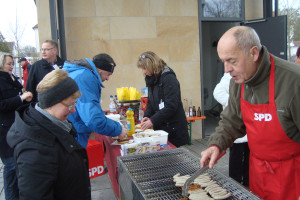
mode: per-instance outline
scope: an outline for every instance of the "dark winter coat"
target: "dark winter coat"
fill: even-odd
[[[74,138],[76,134],[75,129],[71,129],[70,133],[58,126],[34,108],[34,104],[29,105],[20,107],[17,111],[15,121],[8,133],[7,138],[8,144],[14,148],[14,157],[16,165],[20,195],[20,199],[25,200],[39,200],[43,199],[56,200],[91,200],[91,192],[88,167],[88,160],[86,150],[80,146]]]
[[[154,130],[163,130],[169,133],[168,140],[173,144],[178,147],[188,143],[189,138],[186,118],[181,99],[180,85],[173,70],[166,66],[162,72],[158,74],[158,76],[150,82],[146,78],[147,85],[148,89],[148,100],[147,107],[145,111],[144,117],[149,117],[153,124]],[[163,101],[164,107],[160,109],[159,104]]]
[[[19,79],[15,77],[14,76],[15,80],[12,79],[8,72],[6,72],[0,71],[0,124],[1,122],[0,131],[0,157],[12,157],[13,155],[13,149],[9,147],[6,141],[7,132],[13,123],[15,118],[15,111],[18,107],[22,105],[22,101],[19,95],[20,94],[21,94],[23,88],[21,84],[18,80]]]
[[[50,63],[43,59],[41,59],[33,64],[29,72],[26,87],[26,91],[28,91],[32,92],[33,96],[32,102],[37,102],[37,95],[36,88],[39,83],[44,77],[46,75],[50,72],[54,70],[54,68]],[[54,63],[61,69],[64,63],[64,62],[61,58],[57,56],[57,61]]]

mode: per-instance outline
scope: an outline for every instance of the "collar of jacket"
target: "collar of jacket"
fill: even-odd
[[[63,68],[62,67],[64,63],[64,61],[58,56],[56,56],[56,61],[53,63],[56,64],[59,68]],[[46,68],[50,66],[52,67],[53,65],[46,60],[44,59],[42,59],[42,65]]]
[[[95,76],[98,80],[100,84],[101,87],[104,88],[104,85],[103,85],[99,74],[94,63],[88,58],[84,58],[86,59],[77,60],[67,61],[64,63],[69,63],[69,64],[82,67],[89,69]]]
[[[20,84],[19,80],[20,79],[12,74],[12,78],[10,75],[8,72],[0,71],[0,78],[6,81],[11,84],[15,87],[17,88],[21,88],[22,90],[23,86]],[[12,79],[13,76],[14,80]]]
[[[34,103],[28,105],[20,107],[17,111],[16,116],[16,121],[19,127],[18,130],[22,131],[21,133],[16,130],[16,135],[20,135],[17,137],[23,137],[48,146],[54,146],[56,140],[58,140],[61,145],[70,153],[76,149],[82,148],[80,144],[78,144],[71,134],[65,131],[60,127],[56,125],[34,108]],[[26,123],[26,120],[22,120],[27,117],[27,120],[32,120],[31,124]],[[72,131],[76,130],[72,129]]]
[[[263,46],[261,52],[262,50],[262,57],[261,62],[259,66],[257,71],[255,73],[249,80],[245,81],[245,84],[252,87],[256,85],[258,85],[264,81],[265,79],[269,77],[270,71],[270,56],[268,51],[265,46]]]

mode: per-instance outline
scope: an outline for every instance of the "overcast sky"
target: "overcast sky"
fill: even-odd
[[[24,30],[20,41],[21,46],[30,45],[35,47],[35,34],[33,28],[37,23],[37,17],[36,6],[33,0],[0,0],[1,9],[0,14],[0,31],[4,36],[7,41],[13,41],[13,33],[16,29],[16,20],[17,24],[19,30]]]

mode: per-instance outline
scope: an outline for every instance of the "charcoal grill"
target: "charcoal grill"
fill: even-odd
[[[178,173],[182,175],[193,174],[200,166],[199,158],[192,154],[187,149],[178,148],[176,149],[167,150],[151,153],[118,157],[119,182],[120,188],[120,198],[127,200],[135,199],[140,200],[140,199],[155,200],[174,200],[183,198],[181,187],[176,187],[173,181],[173,176]],[[225,176],[216,170],[212,169],[207,171],[215,181],[233,195],[229,199],[248,199],[259,200],[259,198],[236,182],[232,179]]]

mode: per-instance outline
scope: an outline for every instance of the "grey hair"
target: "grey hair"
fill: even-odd
[[[243,50],[246,55],[253,46],[257,46],[260,52],[262,47],[259,36],[253,28],[245,26],[244,26],[240,28],[239,28],[235,31],[233,35],[236,40],[238,47]]]
[[[11,57],[13,60],[13,56],[12,55],[8,53],[5,53],[1,55],[0,58],[0,70],[3,70],[3,67],[5,63],[5,58],[7,57]]]

